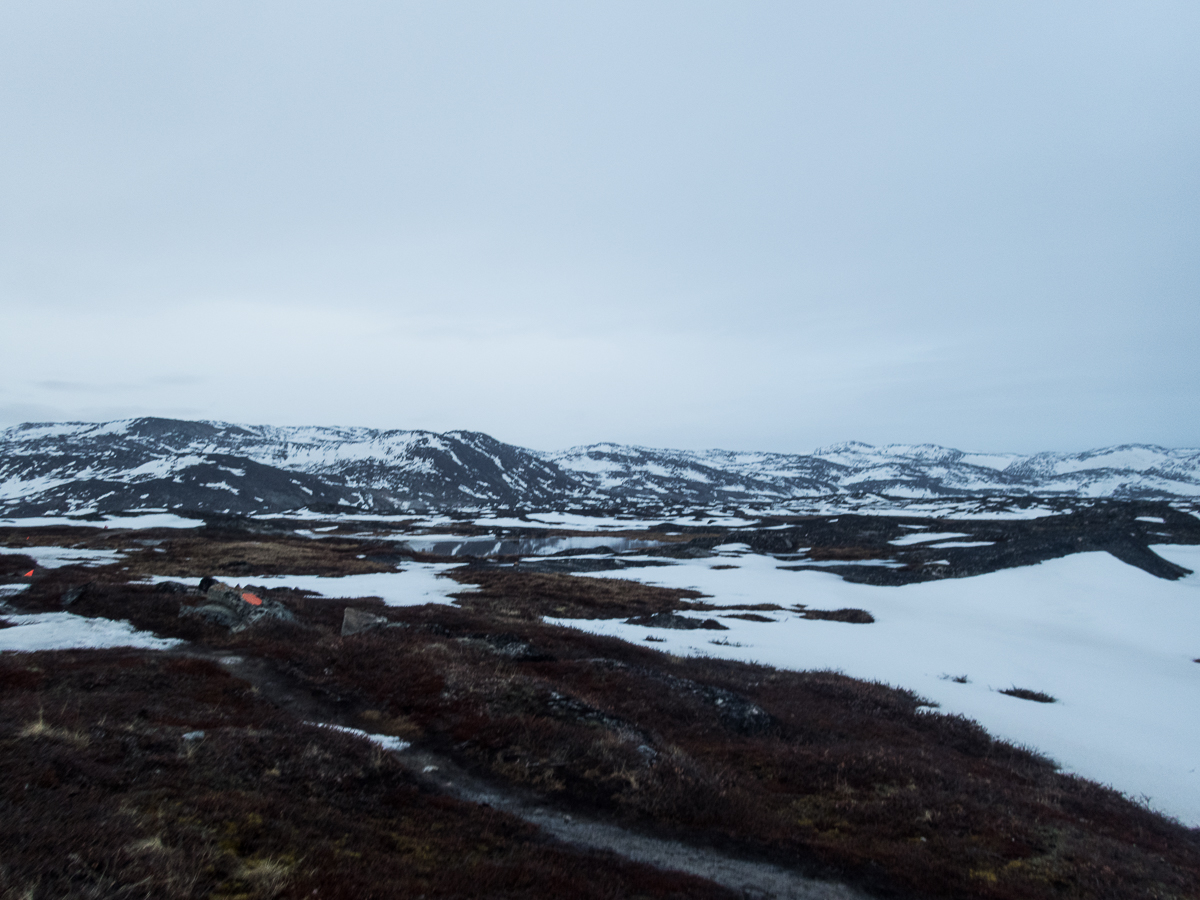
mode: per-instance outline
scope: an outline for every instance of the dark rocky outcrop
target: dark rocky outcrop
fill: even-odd
[[[636,616],[628,619],[625,623],[651,627],[686,630],[698,629],[713,630],[728,630],[728,628],[716,620],[711,618],[702,620],[669,612],[661,612],[649,615]]]
[[[204,601],[197,605],[184,605],[180,607],[179,617],[196,617],[236,633],[268,620],[292,622],[296,619],[288,608],[279,602],[263,597],[259,593],[206,578],[202,583],[209,582]]]

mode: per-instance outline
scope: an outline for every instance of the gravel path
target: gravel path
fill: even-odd
[[[713,850],[646,835],[575,813],[567,814],[517,790],[505,789],[471,775],[446,758],[417,747],[391,752],[427,785],[457,799],[488,805],[535,825],[555,839],[574,846],[612,853],[630,860],[703,878],[735,891],[752,900],[868,900],[871,896],[840,883],[811,878],[769,863],[742,859]],[[176,652],[215,660],[234,675],[253,684],[265,696],[302,719],[348,727],[326,701],[314,697],[263,660],[190,648]]]

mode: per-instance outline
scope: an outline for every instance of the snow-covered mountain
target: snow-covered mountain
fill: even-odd
[[[740,452],[666,450],[608,444],[599,444],[540,454],[599,493],[648,501],[670,502],[680,496],[696,503],[776,502],[856,493],[877,494],[896,499],[916,499],[955,496],[1052,496],[1142,498],[1200,497],[1200,449],[1171,450],[1149,445],[1126,445],[1077,453],[1042,453],[1033,455],[968,453],[931,444],[874,446],[851,441],[823,448],[809,455]]]
[[[364,428],[279,427],[144,418],[105,423],[26,424],[0,431],[0,514],[10,516],[158,508],[253,513],[305,508],[397,512],[420,508],[679,506],[778,504],[805,499],[870,494],[901,501],[921,498],[1037,495],[1148,498],[1200,497],[1200,450],[1172,450],[1146,445],[1128,445],[1079,453],[1030,455],[967,453],[937,446],[840,444],[805,455],[719,451],[682,451],[599,443],[550,453],[523,449],[475,432],[384,431]]]
[[[429,507],[552,505],[578,493],[577,482],[537,455],[475,432],[384,431],[361,428],[286,428],[145,418],[104,423],[26,424],[0,432],[0,514],[39,515],[55,512],[114,511],[135,508],[175,508],[250,513],[305,508],[334,508],[389,512]]]

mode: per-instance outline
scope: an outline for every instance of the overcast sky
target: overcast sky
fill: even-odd
[[[0,423],[156,415],[261,423],[476,430],[542,450],[598,441],[802,452],[837,441],[928,442],[979,450],[1081,449],[1131,441],[1200,447],[1200,4],[1143,2],[595,2],[17,2],[0,3],[0,302],[8,329],[0,363]]]

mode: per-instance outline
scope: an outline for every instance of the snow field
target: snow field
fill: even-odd
[[[205,524],[202,519],[185,518],[171,513],[159,512],[148,512],[135,515],[107,515],[101,520],[94,520],[77,517],[65,516],[32,517],[20,518],[0,518],[0,526],[16,528],[31,528],[62,525],[92,527],[106,527],[116,529],[175,528],[197,528]]]
[[[717,607],[771,602],[788,608],[798,603],[817,609],[862,608],[877,619],[869,625],[803,619],[789,611],[765,613],[777,622],[758,623],[715,615],[730,629],[722,632],[650,629],[613,620],[546,620],[640,643],[649,633],[663,640],[654,647],[680,655],[705,654],[796,670],[836,669],[850,676],[908,688],[940,705],[940,712],[962,714],[978,721],[995,736],[1034,748],[1059,762],[1066,770],[1112,786],[1192,826],[1200,826],[1200,667],[1192,660],[1200,656],[1200,574],[1169,583],[1101,553],[1083,553],[1037,565],[972,577],[894,587],[851,584],[836,575],[812,571],[782,571],[776,560],[726,547],[722,559],[687,560],[671,566],[607,571],[603,576],[703,591]],[[1156,552],[1185,567],[1200,571],[1200,546],[1156,546]],[[1059,700],[1049,705],[999,694],[1013,686],[1048,693]],[[738,565],[737,569],[712,569],[716,563]],[[965,685],[950,679],[966,675]]]
[[[238,583],[261,585],[271,588],[287,587],[313,592],[332,599],[378,597],[388,606],[412,606],[430,603],[450,605],[453,601],[449,595],[473,590],[472,586],[459,584],[449,578],[439,577],[443,572],[460,567],[461,563],[412,563],[405,565],[404,571],[340,576],[290,575],[252,575],[239,577]],[[154,576],[149,580],[154,583],[182,580],[177,577],[165,576]],[[193,582],[197,579],[182,579],[186,582]]]
[[[30,652],[48,650],[83,649],[99,649],[117,647],[131,647],[160,650],[169,649],[183,643],[179,640],[158,638],[151,633],[137,630],[129,622],[100,618],[88,618],[65,612],[22,614],[7,611],[0,599],[0,619],[11,623],[11,627],[0,628],[0,652]],[[27,587],[26,585],[7,585],[0,592],[0,597],[14,596]]]

